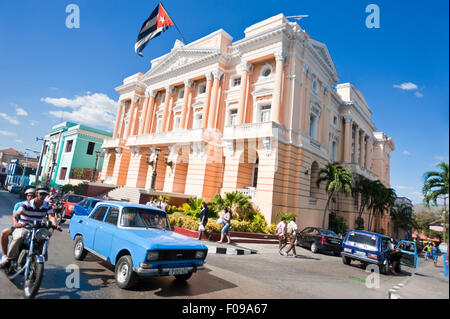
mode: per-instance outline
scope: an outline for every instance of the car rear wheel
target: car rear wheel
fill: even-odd
[[[187,281],[192,275],[192,271],[191,273],[179,275],[175,275],[176,281]]]
[[[317,245],[314,243],[312,243],[311,248],[311,252],[313,253],[317,253],[318,251]]]
[[[344,264],[349,265],[351,264],[351,259],[345,256],[342,256],[342,260]]]
[[[120,258],[116,265],[115,270],[115,279],[118,286],[122,289],[128,289],[132,287],[136,281],[136,275],[133,270],[133,265],[131,257],[132,256],[126,255]]]
[[[74,258],[81,261],[85,258],[88,252],[84,247],[84,242],[82,236],[77,235],[75,239],[74,250]]]

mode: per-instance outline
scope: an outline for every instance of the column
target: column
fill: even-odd
[[[191,91],[193,87],[194,83],[193,81],[188,79],[184,81],[185,88],[184,95],[183,107],[181,113],[181,119],[180,128],[182,129],[186,129],[187,127],[187,123],[188,119],[187,118],[188,110],[190,106],[189,103],[190,99]]]
[[[211,90],[212,84],[212,77],[213,77],[212,73],[208,72],[206,75],[207,82],[206,85],[206,93],[204,106],[203,111],[202,129],[207,127],[208,116],[210,101]]]
[[[169,126],[168,124],[169,120],[170,104],[172,97],[172,93],[174,88],[172,86],[168,85],[167,87],[166,85],[166,94],[165,101],[164,112],[162,122],[162,127],[161,132],[166,132]]]
[[[213,84],[211,98],[211,102],[209,106],[208,117],[207,127],[209,128],[213,128],[214,126],[215,121],[215,117],[218,107],[217,103],[219,99],[218,94],[220,82],[223,75],[223,73],[218,70],[217,70],[213,72],[214,79]]]
[[[281,116],[280,118],[281,111],[282,89],[283,71],[285,54],[282,52],[276,52],[275,55],[276,62],[275,73],[275,81],[273,101],[272,108],[272,120],[276,122],[281,124]]]
[[[118,108],[118,112],[117,114],[115,126],[113,136],[114,139],[117,138],[119,132],[118,131],[120,124],[121,117],[124,107],[124,105],[122,101],[121,101]]]
[[[367,141],[366,160],[366,168],[370,171],[372,171],[373,151],[373,139],[370,137],[368,137]]]
[[[134,127],[134,115],[136,110],[138,97],[134,95],[133,97],[132,95],[131,102],[132,104],[130,108],[128,118],[129,116],[129,121],[128,123],[126,137],[130,136],[131,135],[133,131],[132,130]]]
[[[344,119],[344,154],[343,159],[344,163],[350,163],[351,161],[351,157],[352,137],[352,124],[353,120],[350,116],[345,116]]]
[[[365,166],[365,147],[366,149],[365,140],[366,135],[363,131],[362,133],[361,140],[361,148],[360,161],[360,165],[363,169]]]
[[[155,107],[155,103],[156,91],[152,90],[149,92],[148,93],[150,97],[148,106],[148,110],[146,116],[144,129],[143,134],[148,134],[150,133],[151,123],[153,120],[153,116]]]
[[[149,108],[150,96],[148,90],[146,90],[145,93],[145,98],[141,115],[142,115],[142,120],[139,126],[139,129],[138,134],[141,135],[144,133],[146,123],[147,119],[147,115],[149,112]]]
[[[359,125],[355,125],[355,130],[354,147],[354,163],[359,164],[359,141],[360,137],[359,130]]]
[[[244,124],[245,122],[245,114],[244,114],[246,98],[247,94],[247,87],[248,75],[252,65],[246,61],[242,61],[240,65],[241,69],[241,83],[239,100],[237,118],[237,123],[240,124]]]
[[[136,135],[138,132],[140,119],[139,116],[139,111],[142,97],[136,96],[138,102],[136,102],[136,106],[135,111],[133,116],[133,120],[132,124],[131,133],[130,135]]]

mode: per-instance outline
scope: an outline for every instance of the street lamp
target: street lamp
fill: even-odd
[[[147,163],[153,167],[152,179],[151,186],[151,190],[153,190],[155,189],[155,185],[157,174],[156,172],[157,168],[157,164],[159,155],[161,152],[161,148],[159,147],[158,146],[155,150],[156,157],[155,160],[151,161],[149,161],[150,157],[150,154],[147,154],[146,157]]]
[[[97,168],[99,157],[103,157],[104,156],[104,152],[103,154],[102,150],[98,150],[94,152],[96,153],[96,158],[93,172],[91,180],[93,183],[96,180]]]

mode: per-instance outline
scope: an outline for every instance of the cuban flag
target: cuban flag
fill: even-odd
[[[141,56],[143,56],[142,53],[143,50],[146,46],[149,40],[158,36],[163,32],[170,26],[173,26],[174,24],[160,2],[151,14],[149,18],[144,22],[138,35],[137,41],[135,45],[135,52]]]

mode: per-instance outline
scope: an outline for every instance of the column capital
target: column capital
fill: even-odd
[[[359,125],[355,123],[355,132],[358,133],[359,133],[360,127]]]
[[[166,93],[174,94],[175,89],[174,86],[170,85],[166,85],[165,87]]]
[[[186,79],[188,80],[184,80],[184,83],[185,87],[189,87],[191,90],[194,86],[194,81],[190,79]]]
[[[205,74],[207,81],[211,81],[213,78],[213,74],[210,72],[208,72]]]
[[[345,123],[349,123],[352,124],[353,122],[353,118],[350,116],[343,116],[344,121]]]
[[[221,71],[219,70],[215,70],[212,72],[214,79],[218,79],[220,82],[222,78],[222,76],[225,74]]]
[[[136,103],[139,98],[139,96],[135,95],[134,94],[131,98],[131,102],[134,103]]]
[[[155,97],[157,92],[154,90],[150,90],[152,89],[147,88],[145,92],[145,96],[146,98]]]
[[[282,50],[274,52],[275,60],[279,61],[283,61],[284,62],[285,57],[286,59],[287,54]]]
[[[249,63],[249,62],[244,60],[240,62],[240,67],[242,71],[246,71],[250,73],[253,71],[253,64]]]

